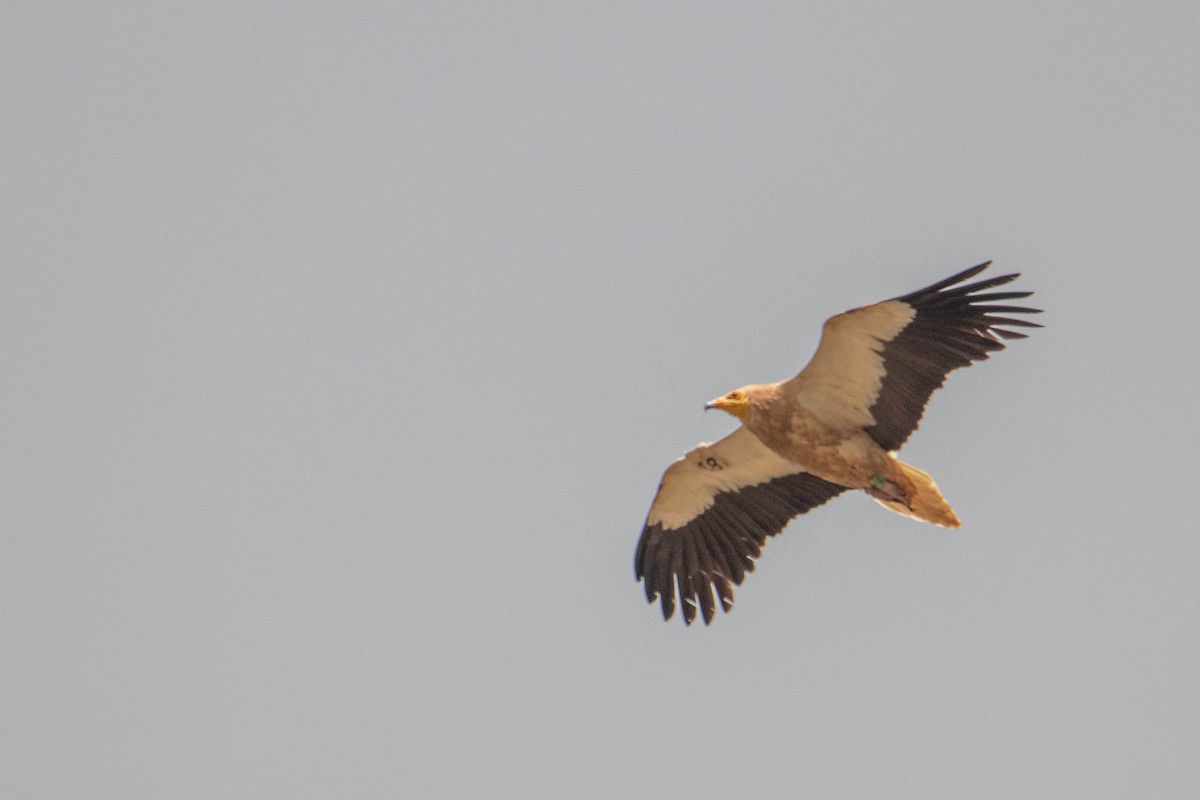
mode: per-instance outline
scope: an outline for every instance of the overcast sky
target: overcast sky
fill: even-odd
[[[1187,798],[1200,794],[1200,535],[1195,520],[1200,432],[1194,310],[1200,284],[1200,4],[1180,2],[957,3],[258,3],[4,3],[0,32],[0,494],[0,794],[7,798],[462,798],[466,797]],[[687,449],[730,432],[734,419],[701,411],[705,400],[743,384],[788,378],[808,361],[826,316],[918,288],[988,258],[1033,291],[1047,328],[949,380],[903,457],[933,474],[965,525],[956,533],[904,519],[853,493],[791,523],[737,592],[737,609],[706,627],[663,622],[633,579],[632,552],[663,468]]]

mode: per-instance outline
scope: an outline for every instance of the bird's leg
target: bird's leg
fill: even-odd
[[[907,494],[902,487],[882,474],[877,473],[871,477],[869,486],[864,490],[871,496],[882,500],[900,503],[906,507],[910,507]]]

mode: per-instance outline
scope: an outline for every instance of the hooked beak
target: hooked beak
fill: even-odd
[[[706,403],[705,410],[714,409],[718,409],[730,414],[744,421],[748,418],[749,404],[747,399],[744,395],[738,394],[732,397],[728,395],[723,396]]]
[[[721,397],[710,401],[705,404],[704,409],[705,411],[715,409],[719,409],[724,410],[730,407],[732,404],[729,400],[724,397]]]

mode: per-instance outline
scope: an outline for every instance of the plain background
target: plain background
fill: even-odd
[[[475,797],[1182,798],[1200,794],[1200,557],[1195,303],[1200,289],[1200,4],[1180,2],[874,3],[8,3],[0,30],[2,149],[0,303],[0,794],[7,798]],[[734,420],[700,411],[705,400],[745,383],[790,377],[806,363],[826,316],[920,287],[986,258],[1036,292],[1046,329],[952,378],[903,455],[932,472],[966,524],[959,533],[913,523],[852,494],[792,523],[711,628],[663,622],[632,579],[632,551],[662,469],[696,442],[724,436]]]

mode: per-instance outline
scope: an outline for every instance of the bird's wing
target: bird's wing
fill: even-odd
[[[1041,327],[1034,322],[1003,315],[1040,313],[1039,309],[995,303],[1030,296],[1033,292],[985,291],[1017,279],[1017,273],[960,285],[990,266],[988,261],[911,294],[838,314],[825,322],[820,345],[807,367],[783,386],[809,411],[831,427],[842,429],[864,429],[884,450],[897,450],[917,427],[931,394],[943,384],[948,372],[987,358],[991,352],[1005,348],[1000,339],[1027,338],[1011,327]]]
[[[794,517],[820,505],[843,491],[844,487],[819,479],[769,450],[749,430],[741,427],[714,445],[700,445],[672,464],[665,472],[645,524],[635,555],[635,575],[644,581],[648,603],[660,598],[664,619],[670,619],[675,609],[677,589],[685,623],[691,624],[699,607],[706,624],[711,622],[715,611],[714,588],[726,613],[733,607],[733,584],[741,584],[746,572],[752,571],[767,536],[775,535]]]

